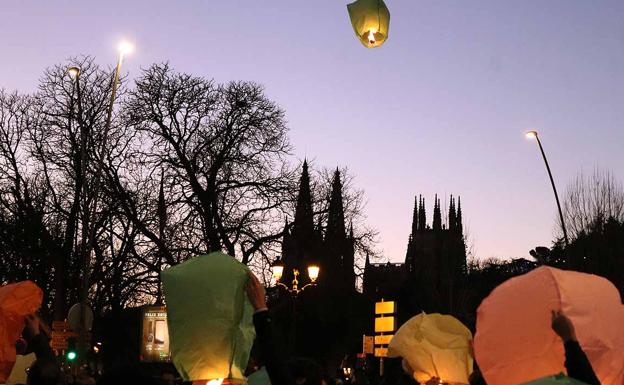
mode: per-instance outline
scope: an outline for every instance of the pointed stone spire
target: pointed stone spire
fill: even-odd
[[[456,216],[455,202],[453,197],[452,194],[450,197],[450,201],[448,219],[448,229],[453,231],[456,227],[456,220],[457,214]]]
[[[461,205],[461,197],[458,197],[457,213],[456,222],[456,230],[463,234],[462,214]]]
[[[300,237],[312,236],[314,232],[314,227],[312,201],[310,185],[310,180],[307,160],[304,160],[302,174],[300,180],[299,191],[298,195],[292,232],[293,236]]]
[[[327,225],[325,236],[325,240],[328,241],[342,240],[346,239],[345,220],[342,191],[342,185],[340,171],[336,168],[332,184],[332,189],[329,202]]]
[[[411,235],[413,235],[417,232],[418,228],[419,218],[419,206],[418,196],[413,199],[415,200],[414,204],[413,215],[411,233]]]
[[[441,214],[440,207],[440,202],[437,197],[437,193],[435,196],[434,202],[435,200],[434,207],[433,222],[432,224],[433,230],[441,230],[442,228]]]
[[[419,217],[419,221],[418,228],[423,231],[426,227],[426,214],[425,199],[420,196],[419,195],[420,200]]]

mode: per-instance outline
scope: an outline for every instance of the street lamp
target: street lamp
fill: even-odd
[[[73,80],[77,80],[77,79],[79,76],[80,72],[80,68],[75,66],[71,66],[73,67],[68,68],[68,73],[72,79]]]
[[[300,273],[297,268],[293,269],[293,279],[290,287],[280,281],[283,275],[285,267],[283,262],[278,259],[272,266],[272,273],[277,285],[282,287],[286,290],[292,294],[296,296],[305,289],[316,285],[316,281],[318,278],[320,272],[320,268],[317,264],[312,264],[307,267],[308,276],[311,282],[299,288],[299,284],[298,277]]]
[[[94,198],[89,217],[94,218],[97,212],[98,201],[101,179],[104,167],[104,159],[106,155],[106,151],[114,104],[121,71],[121,67],[125,56],[134,50],[133,45],[126,41],[122,41],[118,46],[119,53],[115,72],[112,80],[111,89],[111,94],[107,114],[106,123],[104,127],[99,157],[93,184],[93,194]],[[82,269],[82,289],[80,297],[81,309],[80,320],[81,328],[84,328],[85,312],[88,294],[90,275],[90,265],[91,253],[94,247],[95,232],[96,228],[94,225],[87,233],[86,248],[83,258]],[[80,343],[81,347],[86,346],[86,334],[84,330],[80,334]],[[73,72],[78,79],[80,72],[73,67],[68,70],[71,76]],[[86,138],[85,134],[82,138]]]
[[[527,139],[535,139],[538,145],[546,167],[550,180],[553,190],[560,218],[561,225],[564,237],[565,244],[566,248],[569,244],[567,232],[558,195],[552,174],[551,170],[542,145],[537,131],[531,130],[526,132]]]

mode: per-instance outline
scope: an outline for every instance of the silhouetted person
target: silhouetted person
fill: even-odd
[[[559,311],[552,311],[552,321],[551,328],[560,336],[564,343],[565,353],[565,366],[569,377],[573,378],[591,385],[600,385],[600,382],[595,373],[587,357],[577,340],[574,327],[570,319]]]
[[[35,353],[36,359],[29,369],[27,377],[27,385],[64,385],[64,377],[62,372],[50,347],[48,338],[42,331],[41,321],[38,316],[33,314],[26,317],[25,335],[27,336],[29,350]]]
[[[271,319],[269,315],[264,288],[256,276],[250,272],[249,275],[249,280],[246,286],[246,292],[255,312],[253,318],[261,359],[265,366],[272,385],[320,385],[324,382],[322,378],[321,369],[318,364],[311,360],[303,358],[294,358],[287,361],[282,360],[277,354],[271,329]]]
[[[128,366],[121,366],[113,369],[103,374],[97,381],[97,385],[161,385],[161,381],[160,381],[149,374],[141,370],[140,366],[134,365],[130,365]]]

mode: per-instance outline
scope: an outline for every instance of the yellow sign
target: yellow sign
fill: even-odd
[[[394,332],[395,330],[396,325],[394,316],[390,316],[388,317],[377,317],[375,320],[375,332],[377,333]]]
[[[364,335],[363,338],[363,353],[366,354],[373,354],[374,352],[374,337],[372,336],[368,336]]]
[[[387,357],[388,355],[388,349],[386,348],[375,348],[375,357]]]
[[[394,336],[395,335],[389,334],[387,335],[379,335],[375,336],[374,340],[374,344],[377,345],[389,345],[391,340]]]
[[[375,314],[379,315],[384,314],[392,314],[396,313],[396,303],[393,301],[383,301],[379,302],[376,302],[375,307]]]

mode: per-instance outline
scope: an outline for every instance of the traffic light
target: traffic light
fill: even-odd
[[[77,338],[72,337],[67,339],[67,343],[68,341],[68,347],[66,355],[66,359],[69,361],[73,361],[77,358],[76,339]]]

